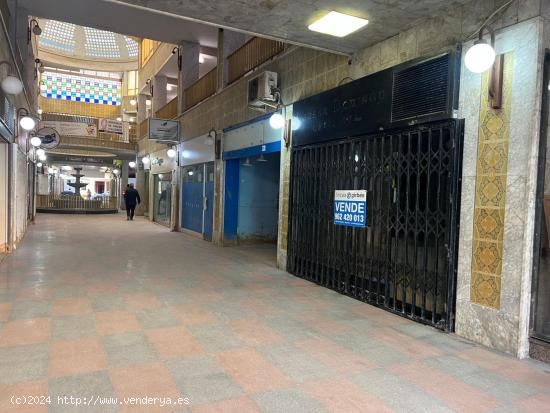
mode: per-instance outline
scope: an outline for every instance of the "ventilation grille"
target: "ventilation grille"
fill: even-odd
[[[425,116],[435,115],[448,112],[450,98],[448,94],[450,55],[445,55],[423,63],[405,69],[394,74],[393,83],[392,110],[392,122],[407,120]]]

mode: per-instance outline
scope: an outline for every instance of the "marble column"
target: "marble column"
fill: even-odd
[[[178,94],[179,98],[178,105],[179,105],[178,110],[180,114],[185,110],[186,104],[184,91],[196,82],[199,78],[199,65],[200,45],[196,43],[184,43],[179,46],[180,50],[182,64],[181,68],[178,72]]]
[[[163,75],[157,75],[152,78],[153,87],[152,110],[152,116],[155,117],[155,112],[162,108],[167,102],[167,77]]]

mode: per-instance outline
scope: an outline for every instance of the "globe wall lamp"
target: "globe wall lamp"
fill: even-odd
[[[135,168],[136,166],[136,162],[132,161],[130,161],[128,165],[130,168]]]
[[[494,46],[495,44],[495,33],[489,26],[485,26],[480,29],[477,40],[475,41],[473,46],[468,49],[465,56],[465,64],[468,70],[474,73],[483,73],[493,66],[496,58],[496,54]],[[490,44],[487,40],[483,39],[483,33],[486,29],[490,35]]]
[[[14,67],[10,62],[6,61],[0,61],[0,66],[4,64],[9,66],[8,74],[1,82],[1,86],[3,91],[7,94],[15,95],[21,93],[23,89],[23,84],[21,80],[14,74]]]
[[[35,128],[36,124],[39,119],[35,116],[30,113],[26,108],[19,108],[17,111],[17,115],[19,122],[18,122],[22,129],[29,131]]]
[[[42,141],[40,137],[38,136],[33,136],[30,140],[31,145],[34,147],[39,147],[41,145]]]
[[[282,113],[284,113],[284,104],[281,97],[280,90],[277,88],[272,88],[272,92],[275,97],[276,105],[274,106],[276,110],[269,119],[270,126],[274,129],[280,129],[284,127],[285,123],[285,119]]]
[[[148,164],[150,163],[150,159],[148,155],[146,155],[141,158],[143,159],[141,159],[143,164],[146,165],[144,164]]]
[[[33,34],[37,36],[41,35],[42,31],[41,27],[39,25],[38,21],[34,18],[30,20],[27,33],[27,44],[29,44],[31,40]]]
[[[167,150],[167,155],[169,158],[173,158],[176,157],[177,153],[177,151],[172,147]]]
[[[209,146],[211,146],[214,144],[216,137],[217,132],[216,131],[213,127],[209,132],[205,140],[205,144]]]

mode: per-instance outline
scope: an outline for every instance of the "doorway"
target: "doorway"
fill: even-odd
[[[172,193],[172,172],[154,175],[154,195],[153,220],[156,222],[169,227],[171,222],[171,203]]]
[[[187,166],[182,168],[181,208],[181,224],[182,228],[198,233],[203,235],[204,239],[212,241],[213,216],[214,196],[214,162],[209,162],[200,164]]]

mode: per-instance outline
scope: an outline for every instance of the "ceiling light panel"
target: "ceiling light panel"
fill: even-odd
[[[341,13],[334,11],[332,11],[308,26],[309,30],[310,30],[338,37],[344,37],[362,28],[368,24],[368,20],[361,18]]]

